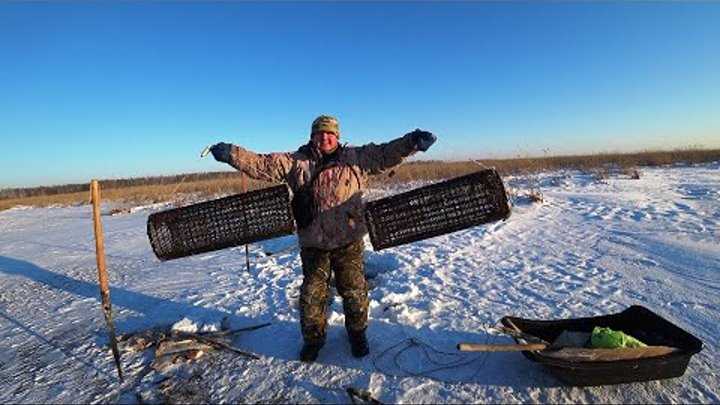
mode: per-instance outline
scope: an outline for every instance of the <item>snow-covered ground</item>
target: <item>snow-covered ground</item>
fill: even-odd
[[[148,209],[117,216],[103,216],[116,330],[121,334],[185,320],[185,324],[217,325],[225,317],[234,328],[271,321],[271,327],[238,334],[232,344],[261,356],[251,361],[228,352],[217,352],[162,375],[147,368],[153,351],[121,353],[127,381],[118,383],[99,302],[90,207],[21,208],[0,212],[0,403],[133,402],[180,398],[183,391],[197,399],[214,402],[349,402],[346,387],[367,391],[382,402],[409,403],[474,402],[720,402],[719,354],[720,320],[720,163],[643,169],[640,181],[617,176],[601,181],[580,172],[551,172],[532,178],[542,189],[546,202],[534,205],[519,198],[509,220],[378,252],[366,247],[366,271],[372,287],[369,335],[372,355],[362,359],[352,358],[344,331],[341,301],[336,296],[331,308],[328,342],[314,365],[297,361],[300,344],[298,301],[301,271],[294,235],[249,246],[252,266],[248,273],[242,247],[161,263],[154,257],[145,234]],[[643,304],[702,339],[705,349],[693,358],[684,377],[670,380],[590,388],[565,387],[541,367],[517,353],[457,353],[456,342],[510,342],[510,338],[488,334],[488,328],[504,315],[549,319],[615,313],[633,304]],[[528,187],[527,179],[507,178],[505,184],[521,193]]]

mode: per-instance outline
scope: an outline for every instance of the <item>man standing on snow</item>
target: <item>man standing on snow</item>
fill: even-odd
[[[367,232],[363,212],[362,191],[366,188],[369,175],[378,174],[401,163],[404,158],[418,151],[425,151],[436,141],[436,135],[418,129],[390,142],[378,145],[372,143],[358,148],[339,144],[340,132],[338,119],[323,114],[314,120],[311,127],[310,141],[292,153],[257,154],[237,146],[225,143],[214,144],[210,149],[216,161],[225,162],[253,178],[273,182],[286,182],[293,191],[292,209],[296,220],[303,274],[300,301],[301,330],[304,341],[300,354],[301,361],[314,361],[325,342],[329,281],[334,271],[337,290],[342,299],[346,328],[354,357],[362,357],[370,353],[365,333],[368,323],[368,289],[363,267],[364,237]]]

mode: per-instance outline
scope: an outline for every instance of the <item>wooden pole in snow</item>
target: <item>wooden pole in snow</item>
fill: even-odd
[[[100,217],[100,190],[98,180],[91,180],[91,196],[93,208],[93,218],[96,247],[96,254],[99,284],[101,296],[102,308],[108,330],[113,355],[119,378],[123,381],[120,359],[112,316],[109,286],[109,282],[106,267],[104,247],[104,240],[101,220]]]

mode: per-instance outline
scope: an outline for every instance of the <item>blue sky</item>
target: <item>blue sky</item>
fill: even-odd
[[[0,163],[0,188],[81,182],[93,179],[219,170],[226,168],[209,158],[201,161],[197,155],[205,145],[224,140],[261,152],[294,150],[307,139],[310,123],[316,115],[327,113],[340,117],[343,140],[355,144],[387,141],[417,127],[437,132],[440,141],[422,158],[450,159],[539,155],[544,148],[553,154],[669,148],[697,145],[720,148],[720,3],[649,2],[453,3],[283,3],[273,2],[165,3],[20,3],[0,2],[0,137],[4,151]]]

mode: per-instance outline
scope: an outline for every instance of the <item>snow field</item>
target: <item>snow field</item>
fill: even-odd
[[[245,249],[241,247],[160,263],[152,254],[145,231],[146,216],[156,207],[134,210],[127,215],[103,216],[115,326],[120,334],[183,321],[184,327],[217,328],[225,318],[234,328],[272,321],[269,327],[237,335],[233,344],[262,357],[252,361],[221,351],[164,375],[148,369],[153,350],[137,353],[123,351],[122,360],[127,379],[123,385],[117,381],[99,303],[90,207],[22,208],[0,213],[0,402],[125,402],[195,399],[213,402],[349,402],[345,386],[366,390],[382,402],[416,403],[521,402],[720,402],[720,380],[716,372],[720,316],[720,164],[642,169],[641,180],[631,180],[617,176],[601,181],[581,172],[551,172],[528,178],[505,178],[506,186],[522,194],[530,182],[539,184],[546,201],[534,205],[519,197],[509,220],[377,252],[366,246],[366,273],[370,283],[370,357],[353,359],[345,336],[341,300],[335,293],[329,309],[328,340],[316,364],[305,364],[296,360],[300,344],[298,301],[302,273],[294,235],[250,245],[251,270],[245,269]],[[693,358],[684,377],[671,380],[592,388],[567,387],[519,353],[459,353],[454,349],[457,342],[510,342],[509,338],[492,334],[489,330],[504,314],[543,319],[588,316],[619,311],[633,304],[644,305],[701,338],[706,348]],[[372,198],[396,190],[370,190]]]

